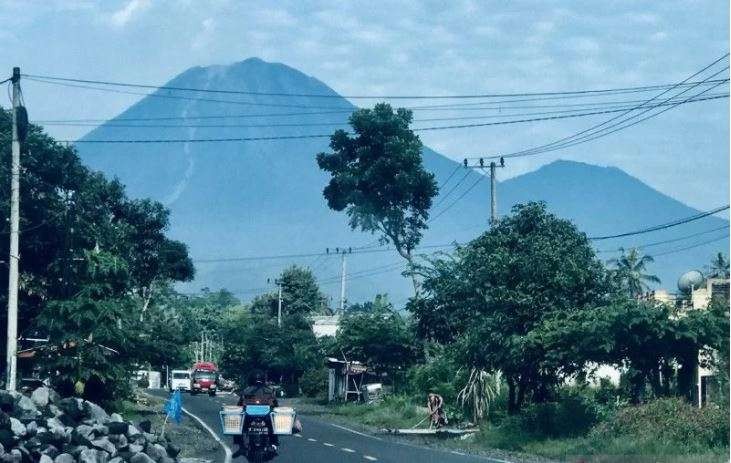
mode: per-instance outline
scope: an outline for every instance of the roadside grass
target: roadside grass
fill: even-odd
[[[505,458],[516,461],[553,461],[593,463],[720,463],[729,461],[728,440],[719,437],[728,435],[727,426],[721,423],[723,410],[698,410],[677,399],[664,399],[639,407],[628,407],[599,423],[587,433],[572,437],[550,437],[537,432],[527,432],[519,417],[499,419],[499,424],[487,423],[469,439],[440,439],[438,445],[457,450],[492,455],[497,451],[503,453]],[[318,410],[318,414],[328,415],[340,421],[363,425],[370,428],[411,428],[426,415],[426,408],[418,406],[411,398],[403,396],[388,396],[380,404],[366,405],[349,403],[332,405],[312,404]]]
[[[421,407],[413,403],[407,398],[403,396],[387,396],[383,401],[377,404],[366,405],[349,403],[333,405],[327,408],[328,413],[333,415],[340,416],[347,419],[351,419],[368,426],[391,429],[400,428],[409,428],[417,424],[426,414],[426,407]]]

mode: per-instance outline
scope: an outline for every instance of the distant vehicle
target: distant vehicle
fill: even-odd
[[[186,391],[191,391],[191,372],[188,370],[172,370],[169,383],[169,387],[171,391],[177,390]]]
[[[218,376],[219,378],[217,366],[211,362],[199,362],[193,365],[190,382],[191,384],[191,394],[206,393],[214,397],[217,391]]]
[[[219,390],[224,391],[234,391],[236,387],[236,383],[232,380],[226,379],[220,376],[219,377],[219,384],[218,386]]]

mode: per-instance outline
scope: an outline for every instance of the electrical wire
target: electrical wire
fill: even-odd
[[[674,249],[659,253],[654,254],[653,257],[658,257],[673,254],[684,251],[692,249],[709,244],[729,238],[727,234],[722,236],[702,242],[697,243],[689,246]]]
[[[33,121],[38,124],[73,123],[89,123],[89,125],[98,125],[95,123],[105,123],[184,120],[245,118],[302,116],[312,115],[339,114],[352,112],[352,110],[336,110],[332,111],[316,111],[285,113],[274,113],[215,115],[200,115],[144,117],[130,117],[107,119],[57,119],[39,120]],[[588,109],[596,107],[625,105],[648,101],[644,100],[627,100],[580,103],[571,104],[567,103],[550,105],[528,105],[508,106],[491,103],[485,106],[486,102],[470,103],[471,106],[482,105],[478,107],[463,108],[464,105],[420,106],[412,106],[405,109],[420,110],[426,110],[435,109],[455,111],[460,110],[497,110],[501,112],[511,110],[584,107]],[[708,81],[715,83],[723,80]],[[727,95],[727,92],[718,96]],[[428,119],[420,119],[424,121]]]
[[[610,94],[621,92],[644,91],[651,91],[668,87],[673,84],[666,84],[630,87],[587,90],[536,92],[499,93],[464,94],[458,95],[341,95],[333,92],[329,94],[307,93],[261,92],[219,89],[183,87],[164,85],[157,85],[73,78],[44,75],[22,74],[25,78],[29,79],[49,81],[99,85],[120,87],[175,91],[256,96],[296,97],[351,99],[474,99],[540,96],[564,96]]]
[[[284,127],[333,127],[350,125],[347,121],[283,123],[245,124],[135,124],[117,123],[115,119],[102,125],[103,129],[116,128],[217,128],[261,128]],[[477,120],[498,118],[561,114],[585,112],[592,108],[573,109],[507,114],[475,115],[468,116],[433,118],[415,118],[412,122],[432,122],[462,120]],[[99,123],[79,122],[32,121],[36,124],[49,126],[98,127]],[[686,102],[694,102],[728,98],[728,93],[716,94],[700,98],[695,98]],[[618,111],[625,110],[630,107],[626,106],[610,106]],[[673,102],[656,105],[652,107],[668,106],[674,103]]]
[[[685,84],[691,79],[704,72],[729,56],[727,52],[726,54],[682,81],[641,104],[607,120],[583,130],[550,143],[527,149],[510,153],[505,153],[501,155],[488,156],[487,158],[508,157],[518,157],[538,154],[551,151],[569,146],[574,142],[579,143],[576,139],[582,135],[587,134],[586,137],[595,137],[583,140],[581,143],[592,140],[631,126],[655,116],[647,117],[626,126],[601,135],[597,134],[608,129],[647,112],[645,111],[603,129],[597,130],[609,123],[621,118],[634,111],[642,108],[664,94],[677,88]],[[722,70],[703,80],[709,80],[713,77],[728,69],[728,66]],[[680,95],[694,88],[704,81],[702,81],[687,88]],[[668,109],[675,108],[672,104]],[[672,96],[677,99],[678,94]],[[658,115],[665,111],[661,111]],[[709,90],[715,87],[710,87]]]
[[[686,240],[695,237],[729,228],[729,225],[724,225],[724,226],[712,229],[677,238],[654,242],[631,246],[622,247],[614,249],[595,250],[596,253],[609,253],[622,252],[628,249],[643,249],[647,248]]]
[[[439,212],[428,221],[428,223],[432,223],[445,213],[461,200],[473,189],[481,182],[487,177],[484,175],[479,175],[479,178],[466,190],[457,198],[451,203]]]
[[[714,209],[691,216],[680,219],[662,224],[644,228],[639,230],[617,234],[611,235],[591,237],[587,238],[590,240],[598,241],[642,234],[670,228],[688,223],[717,213],[729,209],[729,205],[725,205]]]

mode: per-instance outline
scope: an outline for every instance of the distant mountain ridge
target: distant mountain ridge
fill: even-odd
[[[372,245],[376,237],[349,230],[345,215],[328,209],[321,193],[328,177],[316,167],[315,154],[328,149],[328,138],[239,142],[134,144],[78,144],[81,157],[92,167],[121,179],[132,196],[156,198],[172,209],[171,235],[189,244],[193,258],[202,259],[318,253],[328,248]],[[229,95],[185,93],[209,101],[169,98],[170,92],[159,90],[86,135],[85,139],[179,139],[234,138],[327,134],[344,125],[354,105],[341,98],[289,97],[258,95]],[[570,219],[589,235],[629,231],[689,216],[698,212],[617,169],[567,161],[558,161],[498,184],[499,214],[507,214],[514,203],[543,199],[554,213]],[[452,175],[441,191],[442,195],[466,176],[456,190],[433,209],[432,216],[439,215],[425,235],[423,245],[467,241],[486,229],[489,210],[489,181],[481,181],[448,211],[438,215],[480,178],[478,173],[457,171],[459,164],[425,147],[424,160],[426,168],[435,173],[440,184]],[[193,67],[174,78],[166,85],[193,88],[230,89],[261,93],[338,95],[327,85],[288,66],[253,58],[227,66]],[[226,287],[246,300],[267,287],[265,279],[273,277],[285,266],[294,263],[312,267],[327,292],[339,298],[339,257],[315,256],[306,258],[246,260],[224,263],[197,263],[198,277],[187,289]],[[393,252],[353,254],[346,263],[353,278],[348,284],[348,298],[352,303],[373,297],[378,292],[388,292],[397,303],[409,296],[409,281],[398,276],[400,258]],[[674,289],[675,281],[682,271],[704,265],[717,250],[729,249],[727,240],[660,257],[651,270],[662,278],[664,287]],[[657,233],[600,243],[600,250],[677,238],[723,226],[729,222],[714,216]],[[180,127],[114,127],[116,120],[173,117],[161,125],[188,124]],[[703,237],[651,249],[664,251],[701,241]]]

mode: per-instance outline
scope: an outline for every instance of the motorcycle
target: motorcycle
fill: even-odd
[[[237,406],[224,406],[221,412],[221,422],[224,434],[234,436],[234,442],[240,446],[240,452],[236,451],[238,455],[244,454],[250,463],[261,463],[273,459],[277,454],[273,447],[272,435],[289,435],[301,432],[302,428],[294,410],[288,407],[271,407],[267,405],[246,405],[245,407]]]
[[[242,431],[246,441],[246,458],[251,463],[260,463],[271,460],[277,454],[273,449],[269,430],[271,426],[271,408],[267,405],[247,405],[244,410],[245,417]]]

